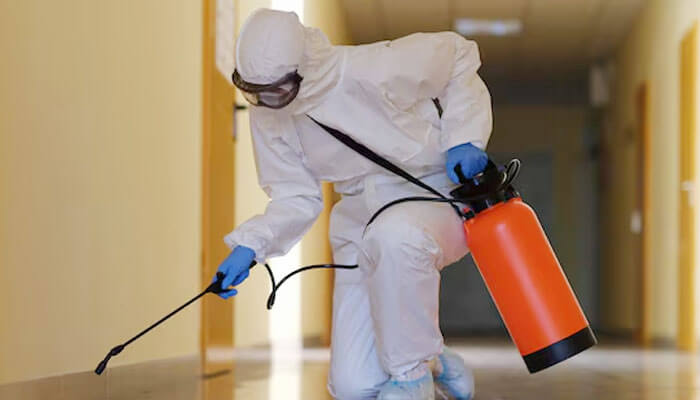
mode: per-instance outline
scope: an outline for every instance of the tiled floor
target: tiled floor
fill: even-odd
[[[197,359],[182,359],[109,369],[102,377],[89,372],[29,382],[0,386],[0,399],[45,400],[57,399],[76,400],[88,399],[171,400],[249,400],[262,399],[311,400],[330,399],[324,386],[328,365],[328,350],[320,349],[297,353],[286,351],[271,353],[267,350],[253,350],[230,352],[221,351],[211,354],[221,362],[211,363],[204,374],[200,371]],[[700,399],[697,374],[698,357],[669,350],[654,350],[644,351],[628,346],[603,344],[563,364],[534,375],[529,375],[514,348],[507,341],[478,341],[451,343],[475,369],[478,400],[506,400],[574,399],[619,400],[635,399],[654,400],[681,400]]]

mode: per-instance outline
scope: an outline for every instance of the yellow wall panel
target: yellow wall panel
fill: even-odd
[[[200,288],[201,98],[201,3],[196,1],[115,1],[67,0],[59,2],[31,0],[22,1],[2,0],[0,4],[0,255],[0,383],[76,371],[91,370],[112,346],[128,338],[180,303]],[[191,354],[198,352],[199,312],[194,306],[133,345],[113,361],[113,365]]]

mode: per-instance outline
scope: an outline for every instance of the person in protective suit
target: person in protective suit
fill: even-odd
[[[259,184],[271,199],[264,213],[249,219],[224,238],[233,251],[218,269],[225,274],[222,286],[239,285],[247,276],[251,260],[261,261],[287,253],[312,225],[323,208],[320,180],[331,181],[342,198],[333,208],[329,227],[334,259],[337,264],[360,264],[358,269],[336,271],[333,302],[332,352],[328,389],[338,399],[433,399],[436,391],[462,400],[473,397],[473,377],[460,357],[445,347],[438,323],[440,270],[468,254],[460,218],[447,203],[406,203],[390,208],[365,229],[370,217],[385,204],[401,197],[425,195],[425,191],[364,158],[323,130],[314,120],[346,134],[443,193],[449,193],[459,182],[453,168],[459,164],[466,178],[481,172],[488,162],[484,150],[492,129],[490,94],[477,73],[480,63],[477,44],[453,32],[417,33],[396,40],[356,46],[333,46],[320,30],[303,26],[295,13],[259,9],[243,25],[236,46],[234,82],[251,104],[250,117]],[[220,295],[227,298],[237,294],[234,288]]]

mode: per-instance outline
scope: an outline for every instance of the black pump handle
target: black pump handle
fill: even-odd
[[[458,163],[454,168],[454,171],[458,177],[459,181],[459,183],[464,184],[467,180],[467,179],[464,175],[461,166],[462,165]]]
[[[464,174],[461,167],[461,164],[458,163],[454,168],[454,172],[458,175],[459,183],[463,184],[467,182],[468,180]],[[488,161],[486,166],[483,170],[482,173],[492,169],[497,169],[498,167],[492,160],[489,156]]]

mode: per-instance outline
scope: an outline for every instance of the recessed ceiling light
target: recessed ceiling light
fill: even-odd
[[[480,35],[501,36],[515,35],[522,32],[522,22],[517,19],[485,19],[463,18],[455,18],[454,30],[464,36],[476,36]]]

